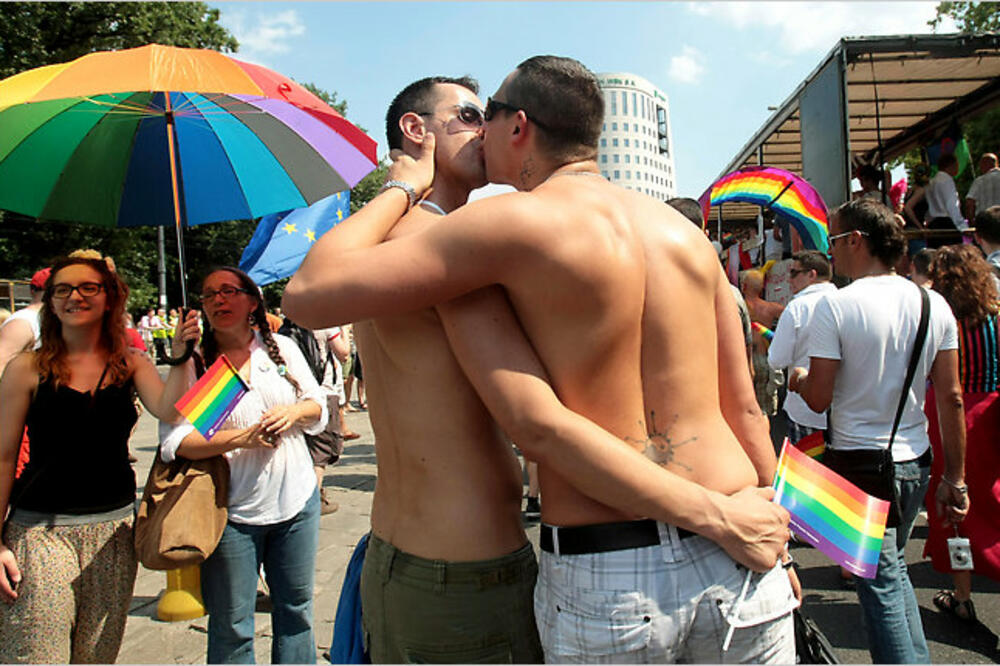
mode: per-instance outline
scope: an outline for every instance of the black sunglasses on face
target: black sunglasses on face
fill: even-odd
[[[543,129],[551,131],[550,127],[543,123],[538,121],[530,115],[522,108],[489,97],[485,108],[484,119],[487,122],[491,121],[498,110],[505,110],[513,112],[524,111],[525,115],[529,120]]]
[[[458,119],[463,123],[469,126],[477,128],[481,127],[484,123],[485,119],[483,110],[471,103],[463,103],[449,108],[458,108]],[[422,116],[433,116],[435,112],[425,112],[416,114]]]

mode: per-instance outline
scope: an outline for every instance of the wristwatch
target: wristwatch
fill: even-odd
[[[405,192],[408,198],[407,212],[415,205],[417,199],[417,195],[412,185],[404,181],[396,180],[390,180],[385,183],[379,191],[381,193],[389,189],[396,188],[400,189]]]

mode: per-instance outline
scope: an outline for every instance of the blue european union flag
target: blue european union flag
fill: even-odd
[[[349,215],[350,191],[343,191],[319,200],[311,206],[265,216],[261,218],[253,236],[242,254],[239,265],[258,285],[265,285],[292,275],[298,268],[312,244],[325,233]]]

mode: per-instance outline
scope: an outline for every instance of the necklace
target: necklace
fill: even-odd
[[[429,208],[433,211],[443,216],[447,214],[440,206],[433,202],[428,200],[420,201],[420,205],[425,206]]]
[[[542,182],[546,182],[552,178],[559,176],[592,176],[603,177],[599,173],[591,171],[555,171]]]

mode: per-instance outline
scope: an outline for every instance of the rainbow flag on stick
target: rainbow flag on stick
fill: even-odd
[[[845,479],[790,444],[787,438],[783,444],[775,482],[775,501],[791,513],[791,529],[796,536],[817,548],[837,563],[861,577],[874,579],[877,569],[878,559],[885,528],[889,504],[862,491]]]
[[[760,334],[766,342],[770,343],[773,339],[774,335],[773,331],[767,327],[757,322],[751,322],[752,330]]]
[[[249,388],[232,364],[225,355],[220,355],[215,362],[175,405],[178,410],[206,439],[210,439],[219,429],[234,409]]]

